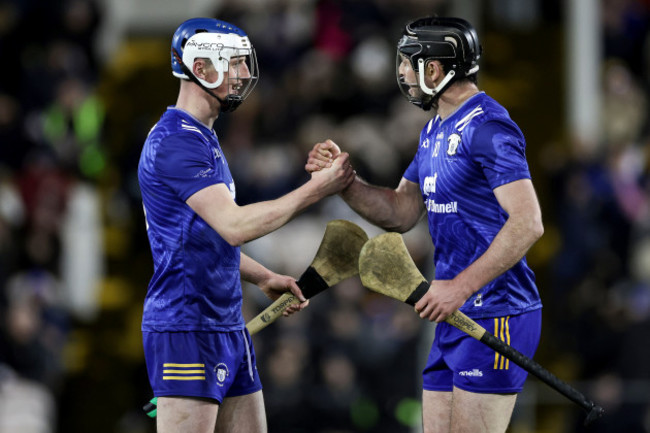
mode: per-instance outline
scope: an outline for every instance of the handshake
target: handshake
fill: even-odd
[[[345,152],[342,153],[337,145],[329,139],[322,143],[317,143],[310,152],[305,168],[306,171],[311,174],[311,182],[316,182],[320,191],[326,195],[335,194],[345,189],[352,184],[356,176],[356,172],[352,167],[349,154]]]

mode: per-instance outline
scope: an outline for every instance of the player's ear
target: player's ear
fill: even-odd
[[[425,75],[429,77],[432,82],[436,82],[439,78],[444,76],[444,72],[441,63],[438,61],[434,60],[430,61],[426,64]]]
[[[194,75],[198,78],[204,79],[205,81],[207,74],[207,69],[208,63],[206,59],[198,58],[194,61],[193,67],[193,71]]]

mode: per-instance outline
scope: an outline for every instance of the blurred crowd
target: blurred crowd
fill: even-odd
[[[0,433],[154,432],[154,424],[140,408],[150,396],[140,340],[140,314],[152,267],[136,177],[137,164],[144,137],[168,105],[174,104],[178,86],[169,69],[170,28],[157,34],[131,33],[108,59],[99,56],[96,44],[108,3],[91,0],[0,0],[0,273]],[[544,214],[546,233],[529,254],[544,302],[544,329],[536,360],[565,380],[575,383],[606,409],[608,416],[590,428],[591,432],[650,432],[650,180],[649,175],[650,3],[646,0],[601,0],[604,59],[601,70],[603,111],[598,143],[575,141],[564,120],[562,40],[563,10],[560,1],[493,0],[473,3],[485,54],[478,85],[504,104],[527,136],[528,157]],[[454,11],[452,1],[398,0],[222,0],[209,13],[246,29],[257,51],[262,77],[252,96],[234,113],[220,117],[215,127],[234,175],[239,204],[275,198],[304,182],[306,154],[315,142],[331,137],[350,153],[357,173],[374,183],[394,187],[414,154],[419,132],[430,115],[408,104],[396,87],[394,46],[404,23],[417,16]],[[367,291],[356,276],[315,297],[306,311],[272,324],[254,337],[271,432],[349,433],[354,432],[396,433],[418,431],[420,412],[420,374],[435,327],[419,320],[410,307]],[[340,199],[334,196],[313,207],[280,230],[245,246],[243,251],[275,271],[299,277],[311,262],[329,220],[343,218],[358,223],[371,237],[381,232],[354,215]],[[535,425],[523,414],[526,398],[516,409],[511,431],[581,432],[582,413],[563,401],[536,394]],[[426,227],[421,224],[403,237],[423,275],[432,278],[432,251]],[[249,320],[270,303],[256,288],[246,285],[244,315]]]

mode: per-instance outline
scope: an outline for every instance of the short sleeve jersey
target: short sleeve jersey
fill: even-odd
[[[144,303],[142,329],[146,331],[187,331],[198,330],[229,331],[243,329],[245,323],[241,314],[242,294],[240,275],[240,249],[229,244],[185,203],[188,198],[205,187],[220,183],[226,184],[235,200],[235,186],[227,163],[214,132],[188,113],[170,106],[149,133],[141,153],[138,174],[154,268]]]
[[[509,217],[495,197],[493,190],[501,185],[531,177],[525,155],[525,139],[520,129],[511,119],[507,111],[493,99],[482,92],[471,97],[443,122],[438,115],[422,129],[417,153],[404,174],[404,178],[419,185],[426,210],[430,234],[435,248],[434,257],[436,279],[452,279],[482,255]],[[541,308],[541,302],[533,273],[524,257],[509,270],[489,283],[468,299],[460,309],[471,318],[484,318],[518,314]]]

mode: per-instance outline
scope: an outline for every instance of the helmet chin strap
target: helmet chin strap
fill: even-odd
[[[240,105],[242,101],[237,99],[233,99],[227,96],[225,100],[219,97],[209,89],[205,87],[189,69],[183,62],[178,53],[174,49],[174,55],[180,66],[182,70],[189,79],[196,84],[203,90],[211,96],[218,100],[221,106],[221,112],[232,112]]]
[[[449,71],[443,80],[436,87],[432,89],[426,85],[425,80],[425,63],[423,59],[418,59],[418,65],[419,85],[423,92],[429,95],[436,97],[447,87],[451,80],[455,77],[456,73],[454,70]]]

